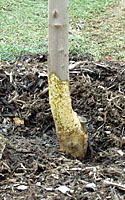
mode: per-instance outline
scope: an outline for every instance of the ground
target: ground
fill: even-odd
[[[13,63],[1,63],[0,68],[0,141],[1,144],[0,149],[0,200],[21,200],[55,200],[88,200],[86,199],[95,200],[105,199],[110,200],[123,200],[125,197],[124,193],[125,191],[125,162],[124,158],[125,142],[124,128],[125,122],[124,92],[125,88],[124,82],[125,78],[125,63],[109,59],[108,61],[102,62],[95,62],[91,56],[85,56],[70,55],[70,76],[71,94],[73,109],[82,117],[86,117],[89,135],[89,147],[87,157],[82,161],[66,157],[59,149],[59,145],[49,104],[48,94],[47,73],[47,55],[37,54],[26,55],[22,55]]]

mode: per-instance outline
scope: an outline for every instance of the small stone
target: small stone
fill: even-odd
[[[37,186],[41,186],[41,182],[37,182],[36,185]]]
[[[29,187],[28,186],[24,185],[20,185],[16,188],[19,190],[25,190]]]
[[[70,190],[67,186],[59,186],[57,189],[62,193],[64,194],[71,191]]]
[[[99,108],[98,111],[101,112],[103,111],[103,108]]]
[[[102,122],[103,120],[104,119],[100,116],[98,116],[97,118],[97,122],[98,121]]]
[[[111,131],[106,131],[104,132],[108,135],[111,134]]]
[[[122,157],[124,154],[124,152],[122,150],[118,150],[117,153],[119,153]]]
[[[49,192],[53,191],[53,188],[52,187],[48,187],[47,189],[46,187],[46,191],[51,191]]]
[[[46,147],[50,147],[50,144],[46,144]]]
[[[43,138],[46,138],[47,136],[47,134],[43,134]]]
[[[96,184],[94,183],[89,183],[84,187],[87,189],[93,191],[95,191],[96,187]]]

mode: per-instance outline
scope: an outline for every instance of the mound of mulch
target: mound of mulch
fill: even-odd
[[[125,185],[125,163],[124,159],[125,141],[125,98],[124,94],[125,88],[125,63],[120,63],[116,61],[108,61],[104,63],[95,63],[90,56],[84,56],[70,55],[70,85],[73,108],[80,116],[86,118],[89,134],[89,149],[87,157],[82,162],[76,159],[72,159],[65,156],[59,149],[59,144],[56,136],[54,123],[49,104],[47,76],[47,55],[33,54],[21,55],[15,63],[1,63],[0,68],[0,157],[0,199],[13,200],[11,199],[33,200],[38,199],[59,200],[63,199],[80,200],[85,200],[116,199],[120,200],[124,199]]]

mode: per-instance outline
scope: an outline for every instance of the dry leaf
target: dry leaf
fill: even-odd
[[[19,118],[20,117],[14,117],[13,119],[16,125],[20,125],[20,124],[24,125],[24,120]]]

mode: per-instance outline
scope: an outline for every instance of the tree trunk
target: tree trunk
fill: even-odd
[[[48,73],[49,95],[49,100],[55,124],[57,136],[59,140],[61,150],[71,157],[76,158],[83,159],[86,155],[88,143],[88,133],[84,129],[81,124],[77,115],[72,108],[71,100],[69,88],[69,75],[68,64],[69,62],[68,53],[69,55],[68,48],[68,0],[49,0],[49,45],[48,68]]]

